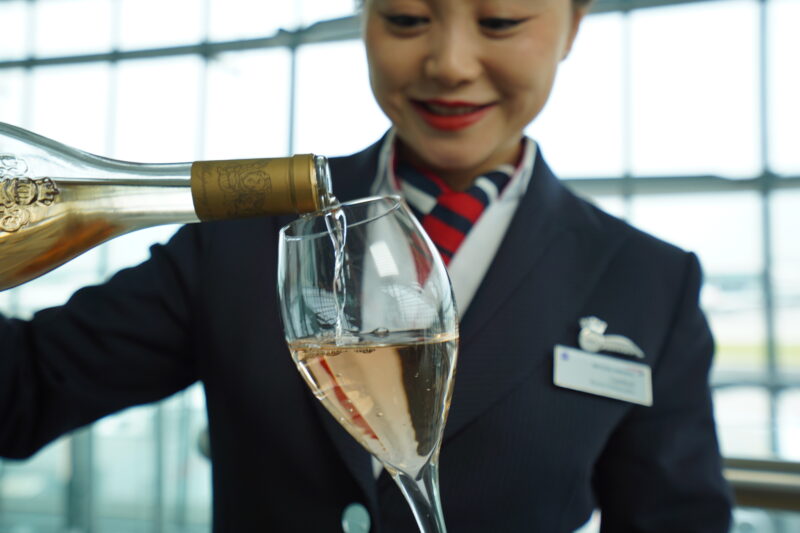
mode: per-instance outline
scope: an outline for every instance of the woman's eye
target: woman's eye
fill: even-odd
[[[406,29],[416,28],[423,25],[429,21],[426,17],[407,15],[386,15],[385,18],[390,24],[396,27]]]
[[[511,29],[524,22],[527,19],[520,19],[498,18],[493,17],[491,18],[485,18],[480,20],[480,25],[485,29],[492,31],[501,31]]]

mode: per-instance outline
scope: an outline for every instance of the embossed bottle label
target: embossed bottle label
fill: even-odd
[[[34,220],[34,209],[38,207],[46,207],[51,205],[58,199],[59,191],[55,183],[49,178],[32,179],[24,176],[28,166],[24,161],[7,154],[0,154],[0,231],[15,232],[29,224]]]
[[[272,179],[265,169],[265,165],[255,162],[253,163],[243,163],[219,168],[218,180],[219,188],[227,194],[231,214],[243,216],[253,216],[263,213],[265,203],[272,191]]]

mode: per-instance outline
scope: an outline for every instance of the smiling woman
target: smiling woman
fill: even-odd
[[[372,88],[378,103],[394,125],[400,155],[411,162],[434,169],[454,190],[465,190],[475,177],[502,164],[515,164],[520,157],[522,131],[540,112],[550,94],[558,64],[568,54],[586,9],[561,0],[487,2],[480,0],[423,1],[367,0],[364,6],[364,35]]]
[[[570,52],[589,3],[560,0],[368,0],[362,4],[363,34],[371,86],[377,103],[393,125],[388,135],[371,149],[346,159],[375,177],[369,186],[343,179],[344,197],[365,192],[402,193],[445,258],[463,319],[461,355],[449,429],[458,436],[446,441],[442,452],[442,487],[446,521],[458,531],[477,531],[491,508],[494,530],[575,530],[599,505],[607,530],[678,531],[728,531],[731,499],[724,481],[709,397],[708,374],[713,348],[706,320],[698,307],[699,271],[695,258],[616,221],[561,192],[537,150],[522,134],[547,103],[560,63]],[[598,397],[620,398],[598,386],[591,389],[548,383],[550,364],[541,375],[527,365],[545,360],[552,343],[574,344],[574,326],[590,311],[620,329],[609,330],[609,338],[629,338],[641,347],[643,390],[655,390],[652,407],[600,404]],[[411,527],[389,495],[378,499],[382,526],[393,531]],[[584,244],[572,250],[561,235],[541,266],[534,250],[547,244],[554,228],[564,225]],[[504,479],[510,467],[529,481],[496,487],[503,497],[488,498],[484,489]],[[587,383],[604,382],[598,354],[586,352]],[[473,460],[488,446],[505,446],[509,459]],[[535,381],[541,397],[508,383],[517,375]],[[540,319],[530,303],[541,304],[551,323],[546,332],[538,329]],[[562,304],[557,312],[536,282],[548,284]],[[531,434],[546,431],[552,437],[548,445],[531,441]],[[580,420],[581,432],[563,426],[563,419]],[[586,293],[565,290],[588,278]],[[514,398],[513,405],[492,403],[502,393]],[[482,501],[487,511],[463,505],[468,501]],[[469,335],[479,329],[485,344]],[[554,371],[567,364],[555,359]],[[578,248],[593,258],[580,259]],[[648,327],[636,318],[648,316]],[[668,437],[683,434],[681,443]],[[669,416],[680,410],[680,421]],[[482,498],[473,493],[480,484]],[[582,265],[565,271],[566,264]]]

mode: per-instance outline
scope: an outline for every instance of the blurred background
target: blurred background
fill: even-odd
[[[783,485],[787,504],[745,503],[737,510],[737,531],[800,532],[800,479],[800,217],[800,36],[800,0],[598,0],[557,80],[553,98],[529,131],[554,169],[575,190],[617,216],[700,255],[706,276],[702,300],[717,338],[718,353],[712,377],[721,444],[733,477],[768,467]],[[331,155],[354,153],[376,140],[389,125],[371,98],[353,0],[0,0],[0,119],[87,151],[127,161],[166,162],[281,155],[309,152]],[[196,386],[161,403],[130,409],[57,441],[26,462],[0,461],[0,533],[46,533],[208,532],[210,520],[210,464],[200,451],[205,418],[203,390]],[[168,239],[177,227],[169,226],[134,233],[101,246],[37,281],[0,294],[0,313],[27,318],[38,309],[62,303],[80,286],[102,281],[114,271],[147,258],[149,245]]]

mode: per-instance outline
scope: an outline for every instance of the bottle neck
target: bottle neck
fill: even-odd
[[[89,164],[63,164],[49,168],[43,165],[21,178],[37,187],[39,182],[53,182],[54,203],[68,203],[86,216],[112,218],[129,231],[155,225],[241,218],[280,214],[313,212],[327,206],[331,201],[329,172],[326,158],[312,155],[298,155],[280,158],[157,164],[131,163],[86,155]]]
[[[306,154],[289,157],[220,161],[196,161],[191,168],[191,183],[193,200],[198,217],[203,221],[269,215],[312,212],[324,207],[330,195],[330,180],[327,161],[324,157]]]
[[[95,214],[107,213],[131,230],[163,224],[199,222],[199,218],[195,212],[191,191],[191,163],[157,164],[127,164],[122,163],[110,174],[85,177],[51,177],[63,201],[74,202],[79,211],[88,216]]]

